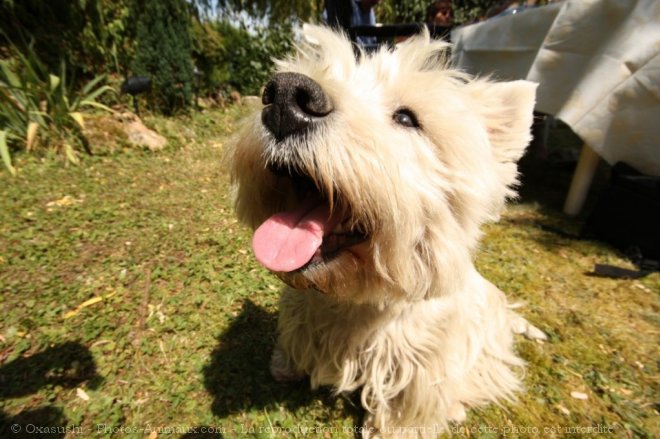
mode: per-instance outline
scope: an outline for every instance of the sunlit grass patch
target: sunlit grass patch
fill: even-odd
[[[307,382],[287,386],[272,381],[266,368],[275,336],[279,281],[255,263],[250,250],[250,234],[233,216],[227,171],[221,157],[238,125],[239,110],[234,108],[172,119],[146,117],[145,123],[165,136],[171,145],[159,154],[122,147],[84,158],[80,166],[66,168],[54,158],[39,160],[17,156],[17,178],[0,171],[0,420],[4,428],[13,424],[78,427],[88,436],[148,437],[154,430],[159,436],[180,437],[192,432],[213,431],[227,437],[353,437],[363,412],[353,396],[333,396],[329,390],[311,392]],[[499,223],[487,226],[476,264],[483,273],[522,306],[521,313],[550,336],[544,343],[519,339],[516,348],[529,365],[525,373],[526,392],[514,403],[471,411],[465,425],[452,427],[458,437],[592,437],[595,428],[609,428],[614,437],[656,437],[660,432],[657,410],[658,306],[660,276],[656,273],[639,280],[612,280],[589,275],[595,263],[628,264],[616,251],[606,245],[569,238],[579,230],[580,222],[566,219],[551,205],[525,198],[521,203],[510,206]]]

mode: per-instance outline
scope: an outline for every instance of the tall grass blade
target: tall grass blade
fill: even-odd
[[[77,123],[80,128],[84,130],[85,126],[84,125],[84,119],[82,113],[78,112],[71,112],[70,114],[69,112],[70,117]]]
[[[0,68],[2,72],[2,78],[0,78],[4,83],[5,79],[9,86],[17,88],[21,86],[21,83],[18,77],[12,70],[9,65],[9,62],[5,60],[0,60]]]
[[[37,132],[39,127],[39,123],[32,120],[29,124],[27,129],[26,146],[27,151],[31,151],[35,141]]]
[[[82,101],[80,106],[87,106],[97,108],[106,111],[110,113],[117,113],[113,109],[101,103],[95,101],[85,100],[83,101]]]
[[[100,96],[108,92],[114,91],[114,90],[111,86],[105,85],[90,93],[81,93],[81,97],[83,101],[94,101]]]
[[[79,163],[79,160],[74,149],[73,148],[69,143],[65,143],[64,145],[64,149],[65,155],[68,161],[76,165],[80,164]]]
[[[0,131],[0,155],[6,167],[10,173],[14,176],[16,175],[16,171],[12,164],[11,158],[7,142],[7,130],[2,130],[4,131]]]
[[[60,77],[57,76],[52,74],[49,74],[50,89],[51,93],[54,92],[60,83],[61,82]]]
[[[81,90],[81,95],[85,96],[86,95],[100,82],[105,79],[105,75],[99,75],[94,78],[85,84]]]

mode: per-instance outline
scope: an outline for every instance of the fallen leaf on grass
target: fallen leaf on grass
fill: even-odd
[[[89,401],[90,399],[89,395],[82,389],[80,388],[76,388],[76,395],[81,399],[85,401]]]
[[[115,291],[104,296],[96,296],[92,298],[85,301],[72,310],[64,314],[63,319],[68,319],[76,315],[83,309],[90,306],[100,302],[105,299],[107,299],[117,294]]]
[[[572,391],[570,394],[571,397],[575,399],[584,400],[588,400],[588,396],[587,394],[582,392]]]
[[[78,124],[80,128],[84,130],[85,128],[84,118],[81,112],[71,112],[69,114],[74,121]]]
[[[633,287],[641,290],[648,293],[651,293],[651,290],[644,285],[638,282],[634,282],[636,283],[633,283]]]
[[[67,207],[76,204],[82,203],[84,201],[81,199],[77,199],[69,195],[66,195],[58,200],[54,200],[47,203],[46,206],[50,210],[55,207]]]
[[[147,320],[151,319],[154,316],[156,316],[161,324],[165,321],[166,317],[164,314],[161,310],[162,303],[155,306],[151,304],[148,304],[148,313]]]

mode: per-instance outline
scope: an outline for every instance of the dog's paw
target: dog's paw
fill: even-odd
[[[519,316],[514,316],[512,323],[512,329],[515,334],[523,335],[527,338],[531,340],[547,340],[547,335],[542,331],[530,323],[524,318]]]
[[[452,422],[461,423],[465,421],[467,417],[465,408],[463,404],[458,401],[450,406],[447,412],[447,419]]]
[[[296,370],[291,366],[284,353],[278,348],[276,348],[273,353],[270,362],[270,372],[274,379],[279,382],[290,382],[299,381],[304,378],[304,374]]]
[[[382,439],[383,437],[379,429],[375,427],[373,417],[370,413],[365,419],[363,424],[359,431],[361,439]]]

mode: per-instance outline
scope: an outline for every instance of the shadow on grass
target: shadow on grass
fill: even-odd
[[[545,212],[557,216],[563,216],[563,206],[584,142],[565,124],[557,119],[554,128],[549,128],[546,136],[543,131],[542,119],[538,119],[533,128],[534,139],[519,162],[519,170],[521,174],[519,191],[521,202],[538,203]],[[601,159],[593,180],[582,212],[577,219],[583,219],[593,206],[601,189],[609,182],[609,165]],[[544,146],[543,138],[548,141]]]
[[[49,348],[28,357],[20,357],[0,367],[0,399],[24,397],[35,393],[44,388],[52,388],[56,387],[71,388],[76,387],[85,382],[89,388],[97,388],[103,379],[96,373],[96,365],[90,351],[84,346],[75,342],[66,342]],[[61,409],[52,404],[24,410],[12,417],[0,411],[0,436],[13,438],[34,437],[61,438],[65,436],[65,428],[68,422]],[[49,433],[33,431],[37,427],[49,427]]]
[[[240,313],[225,332],[218,338],[218,345],[212,353],[210,362],[204,369],[204,385],[214,398],[212,405],[212,413],[219,417],[225,417],[229,414],[271,408],[280,404],[292,413],[299,408],[308,406],[314,401],[319,399],[326,405],[331,405],[334,398],[329,389],[311,391],[309,380],[292,383],[279,383],[273,380],[269,371],[269,361],[275,343],[277,320],[277,315],[264,309],[247,299]],[[353,417],[357,421],[362,416],[361,409],[346,406],[344,415]]]
[[[610,166],[603,161],[599,164],[583,207],[577,216],[569,216],[563,213],[563,207],[576,166],[576,161],[554,161],[550,159],[539,159],[527,155],[521,160],[519,168],[521,174],[519,191],[519,203],[537,204],[537,211],[545,218],[509,218],[504,221],[516,226],[531,227],[545,232],[536,234],[534,239],[549,250],[554,250],[558,247],[564,246],[576,241],[594,241],[583,235],[582,229],[587,218],[594,208],[609,182]]]

